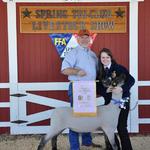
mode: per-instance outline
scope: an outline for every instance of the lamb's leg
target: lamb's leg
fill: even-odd
[[[41,140],[37,150],[43,150],[47,142],[54,137],[56,136],[63,131],[63,129],[61,129],[61,127],[58,129],[59,128],[53,127],[54,126],[50,127],[50,131]],[[53,139],[54,140],[54,139]],[[54,141],[53,142],[54,142]]]
[[[119,140],[116,133],[115,136],[115,141],[117,145],[118,149],[118,150],[122,150],[121,149]]]
[[[45,138],[45,136],[43,137],[42,138],[39,145],[38,146],[37,150],[43,150],[46,143]]]
[[[106,150],[113,150],[113,149],[110,143],[108,138],[104,132],[105,146],[106,144]],[[118,139],[117,134],[115,134],[115,141],[117,145],[118,149],[119,150],[120,150],[120,143]]]
[[[106,134],[104,133],[105,146],[106,147],[105,150],[113,150],[108,138]]]
[[[115,140],[114,131],[112,130],[107,130],[105,129],[104,131],[107,136],[109,141],[111,145],[113,150],[118,150],[118,146],[116,144]]]
[[[57,136],[54,136],[51,141],[52,149],[53,150],[57,150]]]

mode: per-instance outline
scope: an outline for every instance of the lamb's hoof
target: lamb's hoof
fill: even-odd
[[[91,146],[93,147],[102,148],[102,145],[94,143],[92,143]]]
[[[52,150],[57,150],[57,147],[52,147]]]
[[[43,146],[39,145],[37,149],[38,150],[43,150]]]
[[[114,149],[110,146],[106,146],[104,150],[112,150]]]

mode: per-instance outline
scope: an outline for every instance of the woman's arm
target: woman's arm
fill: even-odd
[[[126,76],[126,79],[124,85],[121,86],[123,90],[123,92],[129,91],[130,89],[134,84],[135,82],[135,80],[132,75],[131,77],[131,74],[129,74],[128,70],[124,67],[120,65],[120,70],[122,74],[123,72]]]

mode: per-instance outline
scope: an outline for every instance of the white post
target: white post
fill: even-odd
[[[17,60],[17,39],[16,22],[16,3],[15,3],[11,1],[9,2],[7,2],[7,11],[8,29],[8,42],[9,60],[9,76],[10,90],[10,94],[13,94],[17,92],[18,80],[18,70],[17,65],[18,67]],[[10,121],[17,120],[18,118],[18,98],[16,97],[10,97]],[[12,132],[12,126],[15,126],[15,124],[11,124],[11,134]]]
[[[138,110],[138,105],[136,107],[137,100],[138,102],[138,1],[134,1],[136,0],[130,2],[130,21],[129,28],[130,26],[129,41],[129,52],[130,58],[129,65],[130,73],[134,76],[135,80],[135,85],[132,87],[131,92],[131,109],[135,107],[133,106],[136,106],[135,109],[133,109],[130,113],[130,132],[139,132],[139,127]]]

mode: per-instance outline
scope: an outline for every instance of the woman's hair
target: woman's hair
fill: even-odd
[[[110,49],[106,48],[103,48],[100,52],[98,57],[99,59],[99,69],[98,78],[100,81],[100,83],[104,75],[104,68],[102,63],[101,62],[101,55],[103,52],[107,54],[109,57],[110,55],[111,61],[112,64],[116,63],[116,62],[113,57],[112,52],[111,53]]]

